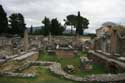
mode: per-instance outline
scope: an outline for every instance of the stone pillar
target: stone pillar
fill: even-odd
[[[117,46],[117,31],[115,29],[113,32],[112,30],[111,41],[111,53],[113,56],[116,52]]]
[[[41,48],[41,42],[42,41],[38,40],[38,48]]]
[[[79,40],[80,38],[79,34],[77,34],[75,40],[75,46],[78,47],[80,46],[80,40]]]
[[[24,35],[24,51],[28,51],[29,45],[28,37],[28,33],[27,30],[25,30]]]
[[[52,40],[51,31],[49,34],[49,39],[48,37],[49,41],[49,45],[52,45]]]

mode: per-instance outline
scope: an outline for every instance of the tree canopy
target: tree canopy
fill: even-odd
[[[88,27],[89,22],[87,18],[81,16],[79,11],[78,14],[79,15],[74,15],[72,14],[67,16],[65,22],[66,25],[74,26],[76,29],[76,34],[83,35],[85,29],[89,28]]]
[[[51,21],[49,18],[45,17],[42,21],[42,22],[44,25],[44,26],[40,28],[42,29],[37,30],[36,33],[45,35],[49,35],[51,33],[53,35],[62,35],[64,30],[65,30],[66,27],[64,26],[67,25],[71,26],[71,35],[74,27],[75,29],[76,27],[76,34],[83,35],[85,29],[89,28],[88,27],[89,22],[87,18],[81,16],[79,11],[78,14],[78,15],[71,14],[66,17],[66,19],[65,21],[64,19],[65,23],[63,27],[60,22],[56,19],[58,18],[53,18]],[[1,4],[0,6],[0,34],[5,33],[16,34],[20,36],[23,36],[25,29],[26,29],[25,24],[24,18],[22,14],[20,13],[12,13],[9,17],[9,27],[8,25],[8,21],[6,13],[3,8]],[[31,26],[30,34],[33,34],[33,27]]]
[[[64,30],[64,28],[61,24],[61,23],[58,22],[57,18],[55,18],[51,20],[51,34],[54,35],[62,35]]]
[[[3,8],[1,4],[0,7],[0,34],[3,33],[7,33],[8,31],[8,22],[6,13]]]
[[[64,31],[64,27],[60,24],[62,23],[58,23],[60,22],[56,19],[58,18],[53,18],[50,22],[49,18],[45,17],[43,21],[41,22],[44,24],[43,31],[44,36],[45,35],[49,35],[50,32],[52,35],[62,35],[63,31]]]
[[[43,29],[42,31],[43,35],[49,35],[51,22],[50,22],[49,18],[45,17],[42,22],[44,24]]]
[[[17,35],[23,36],[25,29],[26,29],[23,15],[20,13],[13,13],[13,15],[12,13],[10,17],[9,15],[10,20],[9,20],[11,27],[11,33],[14,34],[19,34]]]

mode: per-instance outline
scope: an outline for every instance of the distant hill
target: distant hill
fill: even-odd
[[[62,33],[67,34],[71,33],[71,30],[69,29],[64,29],[66,30]],[[75,34],[75,30],[72,30],[72,34]]]
[[[34,31],[39,30],[43,27],[41,26],[37,26],[33,27],[33,32],[36,32]],[[28,32],[30,32],[31,27],[27,27]]]
[[[37,31],[38,30],[42,29],[42,26],[36,26],[34,27],[33,28],[33,32]],[[71,29],[68,28],[64,30],[66,31],[63,32],[63,34],[71,34]],[[72,31],[72,35],[75,35],[76,32],[74,28]],[[84,35],[90,35],[91,33],[84,32]],[[27,27],[27,31],[30,32],[31,27]]]

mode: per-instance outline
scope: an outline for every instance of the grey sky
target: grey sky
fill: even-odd
[[[112,21],[118,23],[125,24],[125,0],[0,0],[0,4],[2,4],[4,8],[8,15],[8,17],[11,13],[15,12],[19,12],[23,14],[25,18],[25,21],[27,25],[28,26],[35,25],[33,26],[41,25],[41,20],[46,16],[51,18],[56,17],[63,23],[63,20],[67,15],[72,14],[77,14],[78,11],[81,11],[81,15],[89,19],[90,21],[89,29],[85,31],[90,32],[95,32],[95,28],[96,29],[101,26],[102,23],[108,21]]]

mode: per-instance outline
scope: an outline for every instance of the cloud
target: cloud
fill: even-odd
[[[81,15],[87,17],[89,19],[90,23],[89,27],[91,27],[85,32],[95,32],[95,29],[99,28],[103,22],[109,21],[113,21],[113,22],[125,24],[125,5],[124,0],[0,0],[1,5],[2,4],[6,11],[8,15],[8,17],[11,13],[15,12],[19,12],[23,14],[24,15],[27,26],[34,25],[41,25],[41,20],[46,16],[51,18],[56,17],[63,23],[63,20],[67,15],[72,14],[77,14],[78,11],[81,11]]]

